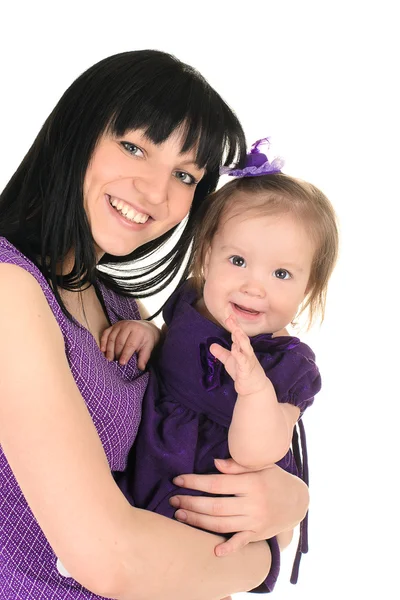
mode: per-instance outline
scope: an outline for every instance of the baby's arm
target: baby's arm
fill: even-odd
[[[144,370],[154,348],[160,339],[160,331],[153,323],[142,320],[126,320],[118,322],[105,330],[102,335],[100,348],[108,360],[118,359],[121,365],[125,365],[136,351],[138,354],[138,367],[142,370]]]
[[[286,454],[291,444],[293,428],[299,416],[300,412],[298,408],[287,403],[280,404],[277,399],[273,385],[266,375],[251,346],[249,338],[243,331],[235,319],[231,315],[226,322],[227,327],[232,333],[232,346],[230,351],[216,344],[211,345],[210,351],[224,364],[226,370],[235,382],[235,389],[238,394],[228,435],[229,449],[232,458],[242,466],[253,469],[261,469],[278,461]]]

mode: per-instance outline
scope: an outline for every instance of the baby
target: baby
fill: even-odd
[[[157,350],[148,388],[144,401],[141,425],[130,459],[133,464],[129,486],[132,504],[171,517],[184,518],[187,496],[195,493],[179,487],[178,473],[215,473],[214,459],[231,457],[242,466],[255,470],[277,463],[286,470],[307,480],[307,465],[302,463],[297,441],[296,422],[304,434],[300,419],[322,386],[313,351],[296,337],[289,336],[285,328],[307,309],[310,326],[318,314],[323,318],[328,281],[334,267],[338,250],[338,234],[335,215],[329,200],[315,186],[280,173],[280,165],[259,153],[259,142],[253,146],[244,169],[229,172],[237,177],[209,197],[196,234],[191,265],[192,277],[183,283],[167,301],[163,313],[165,323],[162,343]],[[147,321],[123,321],[104,331],[100,347],[109,359],[118,358],[123,364],[137,350],[139,365],[143,369],[160,335],[156,327]],[[215,548],[220,557],[256,539],[252,531],[237,531],[233,524],[232,537]],[[303,520],[292,582],[296,580],[301,552],[307,551],[306,524]],[[283,532],[278,538],[281,547],[290,542],[292,532]]]

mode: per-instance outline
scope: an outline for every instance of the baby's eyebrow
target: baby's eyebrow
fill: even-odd
[[[245,252],[244,250],[235,246],[229,245],[224,245],[220,247],[222,251],[226,251],[228,250],[244,254]]]
[[[285,262],[287,261],[282,261],[282,263],[280,267],[277,268],[279,268],[285,269],[283,268],[288,268],[288,270],[295,271],[302,273],[304,270],[304,268],[295,263]]]

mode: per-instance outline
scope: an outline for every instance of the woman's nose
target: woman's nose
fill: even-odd
[[[144,198],[147,202],[153,205],[158,205],[166,202],[168,195],[168,188],[170,177],[155,175],[154,177],[135,179],[135,186],[137,190]]]

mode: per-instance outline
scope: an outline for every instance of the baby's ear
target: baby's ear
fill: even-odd
[[[204,279],[206,279],[208,275],[210,258],[211,256],[211,247],[208,247],[207,251],[206,251],[204,259],[203,272]]]
[[[311,281],[311,277],[310,277],[305,290],[303,298],[304,300],[307,297],[312,290],[313,286],[313,282]]]

